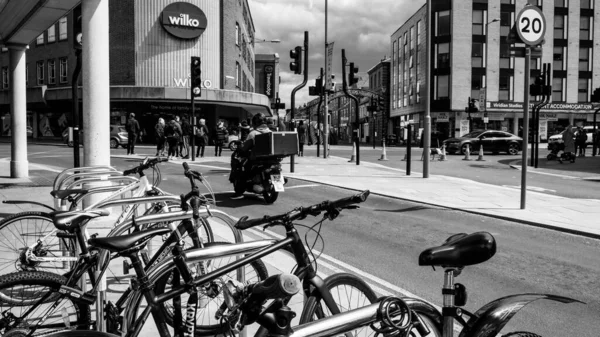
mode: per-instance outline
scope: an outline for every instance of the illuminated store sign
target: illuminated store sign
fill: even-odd
[[[268,65],[264,67],[266,81],[265,82],[265,95],[269,97],[273,97],[273,81],[274,71],[273,66]]]
[[[182,39],[193,39],[198,37],[203,33],[207,26],[207,17],[201,9],[189,3],[183,2],[177,2],[171,4],[164,8],[161,15],[161,23],[163,27],[169,34]]]

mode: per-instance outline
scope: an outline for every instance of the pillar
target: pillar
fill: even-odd
[[[82,97],[83,105],[83,139],[84,157],[83,166],[99,166],[110,165],[110,94],[109,71],[109,0],[82,0],[82,30],[83,36],[82,57],[83,93]]]
[[[26,57],[25,52],[28,46],[24,45],[12,45],[7,45],[9,52],[9,57],[10,99],[11,127],[11,160],[10,164],[11,178],[19,178],[28,177],[27,142],[27,137],[26,128],[27,124],[26,117],[27,104],[26,91]]]

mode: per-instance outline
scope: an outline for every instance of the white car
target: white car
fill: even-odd
[[[594,127],[592,126],[583,126],[584,130],[587,134],[587,138],[586,143],[587,145],[591,145],[593,140],[593,135]],[[550,145],[550,143],[558,142],[562,142],[562,135],[564,131],[559,134],[550,136],[548,139],[548,145]],[[575,135],[576,135],[578,131],[575,131]]]

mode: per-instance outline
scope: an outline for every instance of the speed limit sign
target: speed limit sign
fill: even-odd
[[[536,6],[527,6],[518,13],[516,24],[517,32],[522,41],[526,44],[531,46],[535,46],[540,44],[544,38],[546,27],[546,20],[541,10]]]

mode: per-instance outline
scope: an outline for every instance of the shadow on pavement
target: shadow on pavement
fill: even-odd
[[[233,200],[229,198],[235,194],[233,193],[215,193],[215,197],[217,201],[217,207],[223,207],[234,208],[248,206],[257,205],[265,205],[264,199],[258,195],[247,193],[245,193],[243,199]]]
[[[436,209],[437,210],[438,208],[429,207],[425,206],[413,206],[415,207],[411,207],[400,209],[394,210],[376,209],[375,211],[387,212],[400,213],[410,212],[424,210]]]
[[[566,171],[587,173],[596,174],[600,174],[600,156],[593,157],[591,156],[584,157],[580,157],[576,158],[575,163],[571,163],[567,161],[563,161],[562,165],[556,160],[548,160],[544,157],[538,159],[538,169],[550,170],[555,171]],[[510,164],[521,165],[521,160],[502,160],[498,162],[509,165]]]

